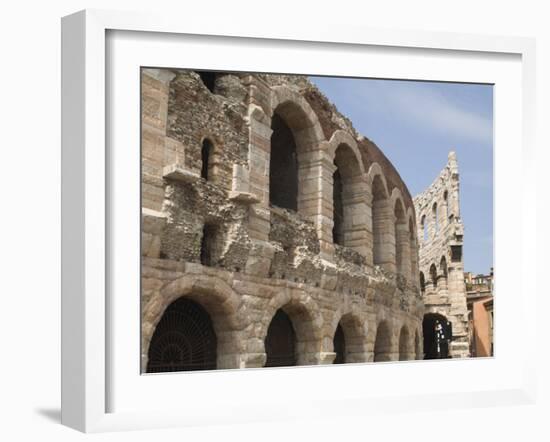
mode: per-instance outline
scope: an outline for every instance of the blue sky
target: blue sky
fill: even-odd
[[[464,245],[464,270],[476,273],[488,273],[493,264],[493,87],[489,85],[413,81],[311,77],[311,81],[337,106],[338,110],[352,121],[357,131],[376,143],[395,166],[413,196],[421,192],[432,183],[446,163],[448,152],[453,149],[457,155],[460,175],[461,213],[465,228]]]

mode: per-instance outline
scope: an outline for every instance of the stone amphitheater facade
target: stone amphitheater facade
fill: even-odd
[[[301,76],[200,72],[187,70],[141,69],[142,120],[142,274],[141,289],[142,333],[142,372],[169,371],[172,363],[184,351],[196,352],[197,365],[188,367],[225,369],[285,365],[302,365],[423,359],[422,326],[424,307],[419,277],[418,232],[414,202],[396,170],[375,144],[357,133],[350,123],[306,77]],[[192,317],[195,313],[209,321],[198,333],[208,337],[197,343],[173,328],[182,314]],[[274,332],[288,338],[293,354],[281,363],[277,362],[278,343],[270,337]]]
[[[419,244],[421,290],[423,294],[426,316],[452,323],[452,340],[449,346],[450,356],[454,358],[470,356],[468,332],[468,316],[463,257],[464,227],[460,216],[459,191],[459,173],[456,155],[452,150],[448,156],[448,162],[429,188],[414,198],[417,220]],[[425,321],[425,326],[429,326],[429,321]]]

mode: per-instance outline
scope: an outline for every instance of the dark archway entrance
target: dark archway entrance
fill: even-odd
[[[342,326],[338,324],[334,337],[333,341],[334,351],[337,354],[333,362],[335,364],[342,364],[346,362],[345,351],[346,353],[345,337],[344,332]]]
[[[343,194],[342,196],[343,191],[342,178],[339,170],[337,168],[333,175],[333,180],[334,184],[333,191],[333,219],[334,223],[333,228],[333,241],[335,244],[344,245],[344,217]]]
[[[269,187],[270,203],[275,206],[292,210],[297,211],[298,206],[297,202],[298,190],[298,171],[297,148],[295,139],[291,129],[279,115],[275,113],[272,120],[272,127],[271,146]]]
[[[450,322],[442,315],[434,313],[429,313],[424,316],[423,323],[424,349],[424,359],[442,359],[450,357],[449,350],[449,344],[452,338],[452,327]]]
[[[217,352],[217,338],[209,315],[202,306],[186,298],[180,298],[168,306],[157,326],[151,340],[149,348],[147,369],[147,373],[187,371],[196,370],[210,370],[216,368]]]
[[[265,340],[266,360],[265,367],[296,366],[296,356],[295,352],[296,342],[296,335],[291,321],[287,314],[282,309],[278,309],[269,326]]]

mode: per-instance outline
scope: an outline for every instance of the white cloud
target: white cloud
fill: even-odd
[[[394,116],[411,122],[433,131],[449,133],[483,143],[491,143],[493,133],[492,120],[467,109],[463,109],[443,95],[424,87],[394,83],[390,86],[380,83],[371,87],[362,89],[361,94],[363,98],[383,107]]]

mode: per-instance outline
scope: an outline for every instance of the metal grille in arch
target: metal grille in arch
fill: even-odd
[[[210,370],[216,368],[216,357],[217,341],[215,332],[209,315],[203,307],[196,303],[185,298],[180,298],[172,303],[166,310],[155,330],[149,347],[147,373],[153,373],[198,370]]]

